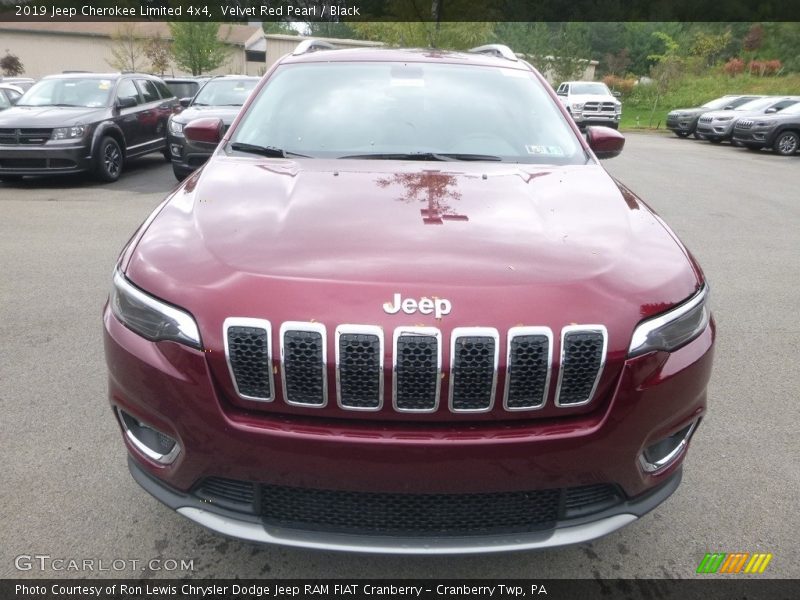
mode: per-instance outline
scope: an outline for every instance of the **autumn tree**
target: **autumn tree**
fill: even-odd
[[[150,72],[163,76],[169,67],[170,61],[170,43],[158,34],[154,37],[142,42],[143,50],[146,57],[150,62]]]
[[[170,22],[169,26],[173,40],[171,47],[171,52],[173,60],[178,67],[196,76],[216,69],[223,65],[229,58],[229,49],[224,40],[227,40],[227,35],[220,41],[220,23],[190,22]]]

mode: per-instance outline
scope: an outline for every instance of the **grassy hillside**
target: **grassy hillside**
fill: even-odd
[[[672,109],[698,106],[712,99],[728,94],[800,95],[800,74],[795,73],[784,76],[764,77],[742,75],[732,78],[726,75],[711,75],[700,77],[686,77],[674,85],[672,89],[660,98],[654,114],[655,89],[653,85],[639,85],[628,95],[622,98],[623,106],[622,129],[665,129],[666,115]]]

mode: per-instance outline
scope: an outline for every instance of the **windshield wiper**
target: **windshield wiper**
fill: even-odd
[[[501,157],[490,155],[455,153],[414,152],[412,153],[378,153],[342,156],[341,159],[363,159],[386,160],[407,160],[430,161],[501,161]]]
[[[234,142],[229,145],[232,150],[262,155],[268,157],[288,158],[290,156],[310,158],[309,156],[288,151],[272,146],[262,146],[253,144]]]

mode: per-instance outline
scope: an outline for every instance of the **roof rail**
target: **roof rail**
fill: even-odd
[[[470,49],[468,52],[480,54],[485,54],[513,61],[518,61],[518,59],[514,52],[506,45],[500,44],[489,44]]]
[[[324,41],[313,39],[307,39],[298,44],[292,53],[293,56],[295,56],[317,51],[322,50],[331,50],[337,48],[333,45]]]

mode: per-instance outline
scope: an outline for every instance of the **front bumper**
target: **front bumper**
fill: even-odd
[[[57,144],[38,146],[26,146],[22,145],[8,146],[0,146],[0,175],[35,175],[64,174],[80,172],[91,170],[93,164],[91,154],[91,147],[82,141],[77,144]]]
[[[189,519],[219,534],[251,542],[329,550],[389,554],[469,554],[550,548],[586,542],[606,535],[638,519],[667,499],[679,486],[683,472],[679,467],[660,485],[648,492],[586,519],[576,519],[556,524],[554,528],[545,531],[458,537],[420,537],[358,535],[288,528],[266,525],[259,516],[247,515],[218,506],[210,507],[207,502],[192,495],[173,490],[149,474],[129,456],[128,465],[132,476],[144,489],[161,502]]]
[[[719,122],[713,121],[709,123],[698,122],[696,130],[698,133],[709,139],[718,140],[724,140],[731,139],[734,129],[734,122]]]
[[[176,135],[171,132],[168,135],[168,146],[172,163],[175,170],[187,175],[202,166],[210,157],[213,153],[213,149],[197,147],[190,142],[182,135]]]
[[[746,145],[763,147],[772,145],[775,137],[776,128],[751,128],[749,129],[735,129],[732,137],[733,141]]]
[[[688,134],[694,133],[697,126],[697,117],[682,117],[670,116],[668,115],[666,123],[666,127],[672,131],[677,132],[682,132]]]
[[[220,533],[250,540],[302,546],[381,552],[478,552],[554,546],[593,539],[631,522],[668,497],[677,486],[684,448],[667,467],[648,473],[639,462],[644,448],[700,419],[704,413],[713,352],[713,323],[700,337],[677,352],[652,354],[626,361],[610,401],[593,412],[566,418],[530,419],[515,423],[484,421],[456,424],[418,421],[393,423],[245,412],[227,404],[213,380],[204,353],[169,342],[150,343],[127,329],[105,310],[105,342],[111,404],[178,441],[181,449],[173,463],[163,465],[147,457],[126,439],[134,476],[153,495],[189,518]],[[561,519],[545,531],[524,529],[503,534],[462,537],[357,536],[288,526],[266,526],[257,510],[251,514],[197,497],[198,486],[209,477],[276,486],[360,494],[457,494],[510,493],[610,484],[621,490],[620,502],[578,518]]]
[[[619,124],[621,117],[621,113],[593,112],[574,111],[572,114],[574,120],[579,126],[597,125],[614,126]]]

